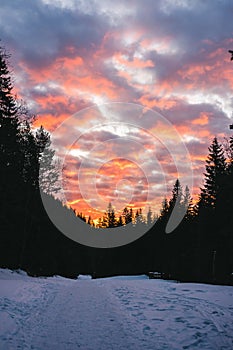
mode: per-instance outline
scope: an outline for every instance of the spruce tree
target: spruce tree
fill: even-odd
[[[110,201],[109,203],[106,214],[107,220],[107,226],[108,228],[112,228],[116,226],[117,224],[115,213],[115,211]]]
[[[164,198],[162,202],[162,207],[160,211],[160,215],[159,219],[161,220],[163,219],[164,221],[165,217],[167,220],[168,216],[169,206],[167,198]]]
[[[11,76],[11,74],[8,67],[9,65],[9,61],[10,55],[6,53],[5,49],[2,47],[0,47],[0,109],[1,117],[5,117],[10,118],[10,117],[14,120],[18,109],[16,101],[12,91],[13,91],[13,86]]]
[[[20,173],[22,170],[22,163],[20,163],[21,158],[20,149],[20,136],[19,127],[20,123],[17,114],[17,104],[13,95],[13,87],[10,72],[8,68],[8,62],[9,56],[1,46],[0,49],[0,155],[1,171],[0,175],[1,197],[4,202],[5,194],[9,189],[9,192],[14,192],[14,190],[17,185],[17,181],[20,177]]]
[[[221,270],[220,265],[221,256],[225,255],[222,248],[224,244],[225,238],[224,218],[226,209],[225,206],[225,184],[227,166],[223,148],[215,136],[209,148],[209,153],[206,162],[206,170],[204,174],[204,185],[201,189],[200,198],[198,204],[198,248],[200,252],[198,259],[200,264],[199,269],[201,278],[203,278],[211,281],[216,278],[216,273],[213,274],[213,265],[216,272]]]
[[[153,214],[150,206],[147,213],[147,225],[151,226],[150,225],[152,224],[153,220]]]
[[[117,222],[117,226],[123,226],[124,225],[122,216],[120,215]]]
[[[143,218],[142,208],[140,208],[140,209],[136,211],[135,218],[135,226],[136,224],[139,228],[141,226],[139,225],[144,225],[145,223],[144,216]]]
[[[23,178],[24,182],[28,185],[28,188],[31,188],[38,189],[39,185],[39,156],[37,151],[37,147],[36,140],[32,132],[31,127],[28,121],[25,121],[21,123],[20,131],[21,137],[21,148],[23,155]]]
[[[56,194],[60,190],[59,175],[59,169],[60,165],[59,162],[54,159],[55,154],[55,150],[51,149],[51,143],[50,134],[41,126],[37,131],[35,136],[36,140],[36,143],[40,166],[39,173],[39,182],[40,188],[44,193],[51,194]]]
[[[18,267],[19,256],[22,227],[23,208],[22,204],[25,202],[24,197],[24,184],[22,179],[23,171],[23,153],[21,147],[20,122],[18,115],[18,109],[17,102],[13,93],[13,86],[11,77],[11,73],[9,69],[9,56],[4,49],[0,46],[0,220],[1,224],[0,231],[0,264],[3,266],[14,267]],[[14,213],[14,220],[11,218]]]
[[[188,186],[186,186],[184,191],[183,200],[183,204],[184,208],[186,211],[185,219],[188,220],[194,218],[195,214],[194,206],[193,205],[193,201],[191,197],[190,191]]]
[[[201,188],[201,193],[199,203],[199,207],[208,209],[210,211],[216,210],[217,201],[219,200],[222,188],[224,181],[224,176],[226,172],[226,159],[224,153],[223,147],[218,141],[216,137],[215,137],[209,149],[209,154],[206,161],[206,171],[204,175],[205,176],[203,188]]]
[[[181,185],[179,179],[177,179],[173,187],[172,192],[172,196],[169,202],[169,211],[171,212],[176,204],[178,204],[181,209],[182,206],[183,194]]]
[[[126,207],[125,207],[123,211],[122,216],[123,216],[125,225],[130,224],[128,223],[132,223],[133,219],[133,212],[131,207],[130,210]]]

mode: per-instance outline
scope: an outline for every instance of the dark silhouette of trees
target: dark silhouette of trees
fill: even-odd
[[[183,194],[181,185],[179,179],[177,179],[174,185],[172,192],[172,196],[169,202],[169,210],[170,212],[174,209],[176,202],[178,205],[178,209],[181,210],[182,208],[183,203],[182,202],[183,198]]]
[[[226,221],[229,210],[232,212],[232,202],[229,201],[229,167],[226,160],[223,147],[215,137],[209,149],[209,154],[206,161],[206,171],[204,175],[204,185],[201,190],[200,199],[198,203],[198,225],[199,247],[200,252],[199,257],[199,263],[203,266],[201,270],[199,266],[200,274],[200,278],[213,282],[217,280],[225,280],[231,271],[227,271],[226,264],[230,270],[231,269],[226,257],[229,257],[229,246],[232,250],[232,244],[229,239],[229,222]],[[227,248],[226,241],[230,244]]]
[[[126,206],[123,210],[122,217],[123,215],[124,220],[124,224],[126,225],[130,223],[132,223],[133,219],[133,212],[132,208],[128,209]]]
[[[20,142],[21,150],[23,157],[23,161],[22,165],[23,171],[23,177],[24,181],[28,186],[30,191],[32,186],[35,190],[39,188],[39,156],[37,150],[37,146],[35,138],[32,132],[31,127],[27,120],[20,123]]]
[[[12,216],[15,214],[15,210],[19,208],[24,202],[24,183],[23,178],[24,174],[23,161],[24,155],[22,151],[22,147],[20,131],[20,121],[17,115],[18,108],[17,103],[13,94],[13,87],[8,66],[9,55],[5,52],[4,48],[0,47],[0,207],[1,235],[0,254],[3,265],[16,266],[19,258],[19,253],[21,242],[20,236],[19,236],[14,232],[15,226],[15,220],[12,220]],[[9,257],[9,251],[11,252]]]
[[[190,220],[194,218],[196,214],[196,211],[194,203],[193,205],[193,200],[191,196],[190,191],[188,186],[186,186],[184,191],[183,198],[183,203],[185,210],[186,208],[186,213],[185,218],[186,220]]]
[[[0,51],[0,223],[0,266],[11,268],[22,268],[32,273],[52,273],[56,271],[49,266],[58,266],[54,252],[54,245],[58,240],[59,234],[49,220],[43,207],[39,193],[39,158],[41,153],[35,136],[32,131],[30,123],[32,119],[24,104],[23,106],[13,94],[13,87],[11,73],[8,67],[10,57],[1,46]],[[54,153],[48,149],[51,161]],[[65,211],[69,210],[60,205]],[[51,258],[54,262],[51,264]]]
[[[159,221],[164,220],[168,218],[169,209],[169,206],[167,198],[164,198],[163,202],[162,203],[162,207],[160,211]]]
[[[51,146],[50,134],[41,126],[37,131],[35,137],[36,145],[38,149],[39,165],[39,179],[40,189],[44,192],[48,194],[56,194],[60,189],[59,169],[60,165],[59,162],[54,159],[55,154],[55,150],[52,149]]]
[[[20,162],[22,155],[20,151],[20,128],[19,130],[20,123],[17,117],[17,105],[12,93],[13,87],[8,66],[9,55],[7,55],[4,49],[0,47],[0,143],[1,165],[1,197],[5,200],[9,193],[14,192],[14,187],[16,187],[22,174],[22,170]],[[10,182],[13,188],[8,186]]]
[[[109,203],[106,214],[107,223],[107,227],[110,228],[116,227],[117,225],[117,221],[114,208],[113,207],[110,201]]]
[[[201,192],[199,204],[200,208],[202,208],[210,211],[210,212],[215,210],[217,205],[217,201],[219,200],[220,194],[222,188],[224,175],[226,171],[226,159],[224,155],[224,150],[222,145],[220,145],[216,137],[215,137],[209,149],[209,154],[206,161],[206,170],[203,189],[202,187]]]
[[[153,222],[153,214],[150,206],[147,213],[147,225],[149,225],[150,226]]]
[[[135,225],[137,225],[137,227],[141,225],[144,225],[145,224],[145,220],[143,216],[142,209],[141,207],[140,209],[136,211],[135,218]]]
[[[12,81],[9,69],[9,60],[10,56],[5,50],[3,47],[0,47],[0,109],[2,117],[11,118],[15,117],[16,113],[17,113],[18,109],[15,98],[12,93],[13,87]]]
[[[69,277],[75,277],[80,273],[89,273],[96,277],[120,274],[130,274],[145,273],[149,271],[160,271],[164,278],[172,278],[183,281],[191,281],[233,284],[232,278],[233,266],[233,147],[233,137],[229,138],[225,152],[221,144],[215,137],[210,147],[206,162],[206,169],[198,203],[194,205],[188,187],[176,180],[172,189],[170,198],[163,200],[160,212],[156,221],[150,208],[144,218],[141,208],[134,213],[132,209],[125,207],[119,218],[110,202],[106,212],[99,220],[98,227],[113,228],[117,226],[126,226],[129,222],[138,231],[147,228],[147,232],[139,239],[125,246],[108,249],[100,249],[83,246],[65,237],[49,220],[41,199],[40,189],[48,203],[56,207],[57,215],[65,220],[81,219],[88,224],[93,225],[91,217],[67,207],[52,196],[60,189],[58,166],[55,160],[55,153],[51,146],[50,134],[41,126],[34,134],[31,125],[31,117],[26,108],[20,104],[14,95],[11,74],[8,67],[9,55],[0,47],[0,267],[22,268],[31,275],[51,275],[58,274]],[[166,233],[166,226],[176,204],[177,212],[187,210],[183,220],[170,235]]]
[[[78,211],[77,216],[78,218],[85,222],[86,222],[86,218],[84,214],[81,212],[79,213]]]
[[[122,215],[120,215],[118,219],[117,226],[123,226],[124,225]]]

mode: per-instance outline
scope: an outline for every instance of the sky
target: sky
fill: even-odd
[[[215,135],[222,141],[231,135],[228,125],[232,122],[233,98],[233,67],[228,50],[233,48],[233,4],[231,0],[196,1],[182,0],[128,0],[122,1],[98,0],[1,0],[0,11],[0,34],[2,43],[12,55],[11,62],[13,68],[15,89],[19,97],[26,101],[31,112],[38,116],[34,126],[42,125],[52,134],[59,154],[64,161],[64,192],[67,203],[86,214],[98,217],[110,200],[119,212],[126,205],[145,208],[151,206],[153,211],[157,211],[164,196],[169,196],[173,184],[178,176],[183,186],[193,186],[193,196],[196,197],[202,184],[205,161],[211,141]]]

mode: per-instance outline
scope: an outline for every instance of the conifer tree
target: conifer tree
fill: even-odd
[[[18,115],[18,107],[16,99],[13,93],[13,87],[11,75],[9,68],[9,56],[4,49],[0,46],[0,220],[1,224],[0,231],[0,265],[11,267],[18,267],[20,253],[21,239],[21,235],[24,223],[22,223],[24,215],[25,191],[23,179],[24,163],[22,145],[22,140],[20,132],[20,121]],[[14,213],[14,220],[12,220],[12,213]]]
[[[160,211],[160,219],[162,219],[167,218],[169,210],[169,206],[167,198],[164,198],[162,202],[162,207]]]
[[[151,208],[152,207],[149,207],[147,215],[147,225],[151,225],[153,221],[153,214]]]
[[[182,208],[183,194],[181,185],[179,179],[177,179],[173,187],[172,194],[172,196],[169,202],[169,214],[171,213],[175,205],[178,205],[178,209],[180,209]]]
[[[12,118],[12,120],[18,121],[14,118],[16,116],[18,108],[17,105],[16,100],[13,94],[13,86],[10,72],[8,67],[9,65],[9,61],[10,55],[6,53],[5,49],[4,48],[0,46],[0,109],[1,117]]]
[[[122,215],[120,215],[117,222],[117,226],[123,226],[124,225]]]
[[[225,254],[222,249],[224,245],[226,228],[224,228],[225,224],[224,216],[225,218],[226,208],[226,176],[227,166],[225,157],[223,147],[218,141],[215,136],[209,148],[209,153],[206,162],[206,171],[204,174],[204,185],[201,189],[200,198],[198,204],[198,210],[199,250],[202,251],[201,256],[199,260],[206,269],[205,272],[202,267],[202,274],[206,276],[210,279],[215,279],[215,272],[213,276],[213,267],[219,271],[221,270],[220,265],[221,256]],[[208,260],[212,262],[212,265],[208,264]],[[214,260],[216,256],[216,265]]]
[[[142,212],[142,208],[140,208],[140,209],[136,211],[135,219],[134,222],[135,220],[135,225],[144,225],[145,223],[145,222]]]
[[[116,226],[116,220],[115,211],[110,201],[109,203],[106,214],[107,220],[107,226],[108,228],[112,228]]]
[[[123,215],[125,225],[126,225],[132,222],[133,218],[131,217],[133,216],[132,212],[132,208],[129,210],[126,206],[123,210],[122,217]]]
[[[188,220],[194,217],[195,215],[194,207],[193,206],[193,201],[191,197],[190,191],[188,186],[186,186],[184,191],[183,200],[183,205],[186,212],[185,218]]]
[[[92,219],[91,216],[88,216],[87,223],[88,224],[91,226],[95,225],[94,224]]]
[[[0,180],[0,194],[4,203],[5,199],[5,195],[8,190],[8,196],[12,193],[14,193],[16,188],[19,186],[18,181],[22,172],[22,154],[20,150],[20,136],[19,127],[20,123],[17,114],[17,104],[13,94],[13,86],[8,65],[9,56],[1,46],[0,48],[0,161],[1,165]]]
[[[201,187],[201,193],[200,197],[199,204],[200,209],[205,208],[209,210],[213,210],[216,209],[217,202],[220,196],[222,187],[224,182],[224,176],[226,172],[226,159],[224,153],[223,147],[218,141],[216,137],[215,137],[209,149],[209,154],[206,161],[206,171],[204,175],[205,176],[203,189]]]
[[[37,148],[39,161],[39,182],[40,188],[44,193],[49,194],[56,194],[60,190],[59,175],[59,169],[60,165],[59,162],[54,159],[55,154],[55,150],[51,149],[51,143],[50,134],[44,129],[42,125],[36,132],[36,136],[35,134]]]
[[[20,144],[21,142],[21,148],[23,156],[23,178],[24,182],[35,189],[38,189],[39,183],[39,156],[37,150],[36,140],[32,132],[30,125],[28,121],[25,121],[21,123],[20,130],[21,139]]]

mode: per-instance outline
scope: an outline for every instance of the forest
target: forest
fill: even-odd
[[[13,94],[13,80],[9,62],[10,56],[2,46],[0,52],[0,219],[0,268],[22,269],[32,276],[45,276],[60,275],[76,279],[78,274],[90,274],[94,277],[110,276],[121,274],[136,274],[157,271],[162,273],[163,278],[185,281],[226,284],[233,285],[233,136],[223,144],[216,137],[210,141],[209,151],[206,160],[203,186],[200,190],[198,201],[193,203],[188,187],[184,188],[179,179],[176,180],[170,198],[164,198],[159,215],[154,217],[151,210],[144,214],[141,209],[134,211],[126,207],[118,218],[110,202],[105,216],[99,220],[99,227],[113,228],[117,226],[124,226],[131,222],[137,227],[153,223],[152,227],[140,238],[132,243],[120,247],[105,249],[88,247],[75,242],[63,235],[51,222],[44,208],[40,193],[40,187],[49,201],[55,202],[58,209],[64,216],[75,215],[78,219],[87,220],[87,224],[93,224],[91,217],[87,218],[81,213],[77,213],[52,196],[60,190],[58,167],[61,165],[54,159],[55,152],[51,147],[50,134],[42,126],[35,131],[32,126],[34,118],[25,104]],[[171,234],[166,234],[165,229],[175,203],[188,209],[182,223]]]

